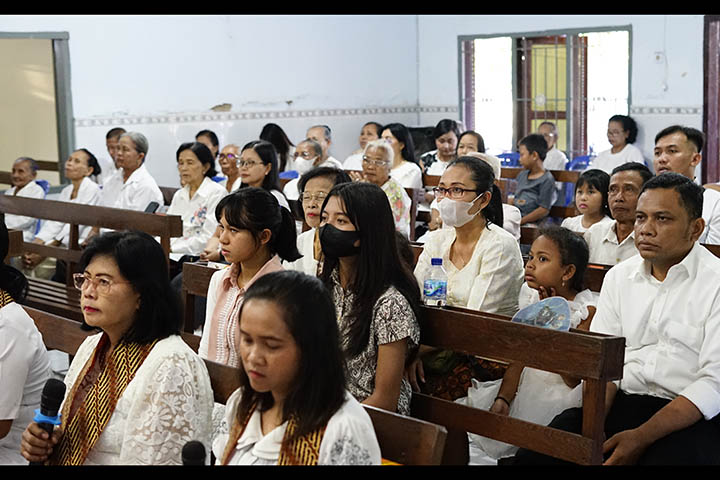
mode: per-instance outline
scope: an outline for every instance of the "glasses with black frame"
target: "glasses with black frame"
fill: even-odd
[[[433,187],[432,191],[436,199],[439,199],[447,197],[453,199],[459,199],[463,197],[466,192],[477,192],[477,189],[467,189],[459,187],[452,187],[448,188],[440,187]]]

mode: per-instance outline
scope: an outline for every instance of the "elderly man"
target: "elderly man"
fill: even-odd
[[[331,129],[326,125],[316,125],[309,128],[306,133],[306,137],[320,144],[322,151],[322,155],[320,163],[324,166],[331,166],[337,168],[342,168],[342,163],[333,157],[329,155],[329,149],[332,142],[331,135],[332,137]]]
[[[19,157],[13,164],[11,174],[12,187],[4,192],[7,195],[41,199],[45,197],[45,192],[42,187],[35,182],[37,174],[37,165],[34,159],[27,157]],[[29,242],[34,238],[38,220],[35,218],[9,214],[5,214],[5,223],[8,229],[15,229],[23,231],[23,237],[24,241]]]
[[[667,172],[673,172],[683,175],[691,180],[695,180],[695,169],[702,159],[701,153],[704,143],[704,134],[695,128],[674,125],[664,129],[656,135],[654,153],[654,168],[657,175]],[[720,244],[720,192],[705,187],[703,195],[703,207],[702,216],[705,221],[705,230],[699,239],[700,243]]]
[[[703,189],[681,174],[667,173],[653,178],[644,185],[638,200],[634,233],[639,255],[612,268],[605,277],[591,331],[624,337],[626,341],[622,380],[607,384],[604,451],[606,456],[605,464],[634,464],[657,465],[669,464],[700,465],[720,464],[720,372],[720,344],[717,340],[720,329],[720,260],[697,242],[705,227],[701,214],[703,206]],[[573,408],[560,414],[549,424],[553,427],[579,433],[582,427],[582,408]],[[522,464],[558,463],[555,459],[522,449],[509,463]]]
[[[608,202],[614,221],[596,223],[585,232],[584,237],[588,245],[590,255],[588,262],[609,265],[615,265],[637,254],[637,250],[634,243],[634,235],[635,211],[639,194],[645,182],[652,178],[652,174],[645,165],[635,162],[629,162],[616,167],[612,172],[609,185]]]
[[[322,144],[311,138],[306,138],[296,146],[293,162],[294,168],[300,176],[312,169],[316,167],[329,167],[342,169],[342,165],[331,157],[325,157]],[[298,186],[299,177],[288,182],[282,191],[289,200],[298,200],[299,196],[298,190]]]

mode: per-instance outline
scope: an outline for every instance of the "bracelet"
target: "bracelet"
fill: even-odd
[[[496,395],[495,401],[497,401],[499,399],[504,401],[508,406],[508,407],[510,406],[510,402],[505,398],[499,395],[497,397]]]

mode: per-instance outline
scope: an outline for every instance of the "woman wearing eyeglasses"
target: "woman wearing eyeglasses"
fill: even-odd
[[[494,175],[492,167],[478,158],[465,156],[450,162],[441,177],[438,186],[434,190],[443,224],[454,228],[444,228],[428,233],[423,251],[418,259],[414,273],[421,286],[431,266],[431,258],[441,258],[448,277],[447,290],[447,305],[511,316],[518,310],[518,296],[524,277],[524,266],[518,243],[512,234],[503,229],[503,209],[499,188],[494,183]],[[429,350],[421,348],[420,354],[425,357],[425,365],[438,375],[445,378],[457,367],[461,367],[469,361],[472,366],[473,374],[481,380],[489,380],[488,376],[501,375],[503,371],[492,371],[474,360],[457,355],[450,356],[443,352],[429,355]],[[466,393],[449,391],[450,398],[462,396]],[[414,372],[409,376],[414,387],[418,388]],[[441,384],[434,393],[448,386]],[[420,368],[419,374],[421,381],[424,377]],[[467,378],[464,390],[470,383]]]
[[[349,176],[344,170],[329,167],[316,167],[301,176],[298,183],[305,221],[310,229],[297,236],[297,246],[302,257],[292,262],[285,263],[285,268],[299,271],[315,276],[318,272],[318,267],[322,254],[317,227],[319,226],[321,218],[321,207],[326,196],[335,185],[352,181]]]
[[[362,163],[362,173],[354,171],[349,171],[350,177],[355,181],[366,181],[380,187],[385,193],[389,200],[396,228],[400,232],[409,238],[410,234],[410,215],[411,199],[401,184],[390,176],[394,155],[393,149],[387,141],[381,139],[372,141],[367,144],[364,151]]]
[[[607,135],[608,141],[611,145],[610,149],[600,152],[587,168],[590,169],[599,169],[611,175],[614,168],[625,163],[634,162],[645,164],[645,161],[641,151],[633,145],[636,139],[638,132],[638,128],[636,123],[631,117],[623,115],[614,115],[609,119]]]
[[[86,338],[79,348],[65,378],[67,388],[61,410],[61,424],[50,436],[35,423],[30,424],[22,435],[21,452],[28,461],[46,462],[52,465],[141,464],[165,465],[180,464],[182,447],[190,440],[199,440],[209,447],[213,393],[205,364],[180,337],[180,320],[178,299],[171,293],[165,256],[158,242],[145,232],[108,232],[95,237],[83,252],[80,262],[82,273],[74,274],[75,286],[81,290],[80,300],[84,319],[89,325],[100,328],[103,332]]]
[[[224,187],[228,193],[233,192],[239,188],[241,184],[241,179],[238,166],[238,163],[240,159],[239,149],[238,145],[230,144],[224,147],[218,157],[218,160],[223,174],[226,178],[219,183]]]

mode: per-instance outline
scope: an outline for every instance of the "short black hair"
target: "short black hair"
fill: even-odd
[[[688,213],[690,220],[694,220],[702,216],[704,189],[688,178],[680,174],[673,172],[665,172],[651,179],[644,184],[640,192],[640,196],[647,190],[660,188],[665,189],[673,189],[678,193],[681,199],[683,206]]]
[[[196,141],[200,136],[207,136],[210,140],[212,145],[216,147],[220,146],[219,145],[219,140],[217,136],[214,132],[210,130],[205,129],[198,132],[195,137]]]
[[[542,135],[538,134],[530,134],[522,138],[518,143],[518,145],[522,145],[526,147],[526,148],[531,155],[535,151],[543,162],[545,160],[548,149],[547,143]]]
[[[637,140],[638,128],[636,122],[631,117],[623,115],[613,115],[607,122],[617,122],[623,124],[623,130],[628,132],[627,144],[631,144]]]
[[[612,218],[611,212],[609,208],[608,196],[610,177],[605,171],[598,169],[590,169],[583,172],[579,177],[575,187],[575,194],[579,188],[586,184],[599,191],[602,195],[602,210],[604,214]]]
[[[80,270],[84,271],[95,256],[108,256],[114,259],[121,273],[140,296],[140,305],[133,324],[123,337],[128,342],[147,344],[181,332],[180,298],[170,286],[167,257],[159,243],[147,233],[138,231],[112,231],[94,237],[83,251],[79,264]]]
[[[553,242],[557,247],[561,254],[561,260],[563,265],[574,265],[576,270],[570,282],[571,287],[578,292],[584,289],[583,281],[585,272],[589,259],[589,249],[587,243],[582,236],[566,228],[555,225],[551,225],[540,229],[539,236],[544,236]]]
[[[381,134],[384,129],[383,125],[379,123],[374,121],[371,121],[364,124],[363,127],[370,125],[374,126],[375,127],[378,138],[380,138]]]
[[[689,127],[677,125],[672,125],[662,130],[655,136],[655,144],[663,137],[676,133],[681,133],[685,135],[688,140],[695,145],[698,153],[701,153],[705,140],[705,136],[701,131],[692,127]]]
[[[179,155],[186,150],[190,150],[198,159],[203,165],[208,165],[209,169],[205,172],[204,176],[211,178],[218,174],[215,169],[215,160],[213,157],[212,153],[207,146],[199,142],[188,142],[181,144],[176,153],[176,161],[179,161]]]
[[[117,127],[110,129],[106,134],[106,140],[113,139],[111,138],[119,139],[119,138],[122,134],[127,133],[125,129],[121,127]]]
[[[332,296],[320,279],[297,271],[287,270],[269,273],[257,279],[247,290],[239,313],[240,321],[247,305],[254,300],[272,301],[283,313],[283,319],[300,352],[297,375],[283,403],[282,421],[294,417],[298,424],[290,439],[301,437],[324,426],[345,401],[346,375],[345,364]],[[237,412],[239,421],[247,419],[253,404],[259,401],[261,410],[267,410],[273,406],[273,399],[270,392],[261,393],[253,390],[244,368],[240,370],[240,382],[243,393]]]
[[[628,162],[615,167],[612,171],[610,177],[619,172],[626,171],[637,171],[641,176],[644,184],[653,177],[653,174],[646,165],[638,162]]]
[[[335,185],[352,181],[350,177],[345,170],[332,167],[315,167],[302,175],[299,180],[297,185],[299,193],[303,194],[308,181],[314,178],[321,177],[327,178]]]

